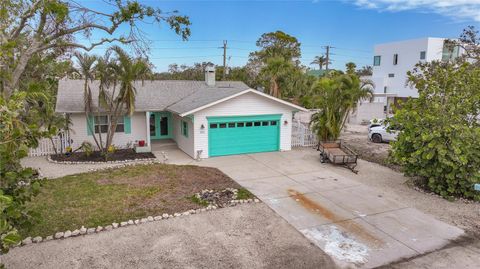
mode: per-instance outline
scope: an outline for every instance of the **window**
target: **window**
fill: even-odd
[[[251,122],[246,122],[246,127],[252,127],[253,123]]]
[[[263,121],[262,124],[262,126],[268,126],[269,124],[269,122],[267,121]]]
[[[95,124],[95,133],[107,133],[109,124],[108,123],[108,116],[95,116],[94,122]]]
[[[374,64],[372,65],[376,66],[380,66],[381,60],[381,56],[374,56]]]
[[[398,54],[394,54],[393,59],[393,65],[397,65],[398,63]]]
[[[124,132],[124,117],[122,116],[117,119],[117,123],[116,127],[115,132]]]
[[[453,47],[444,43],[443,47],[442,56],[442,61],[450,61],[458,57],[459,55],[459,46],[455,46]]]
[[[420,54],[420,58],[421,60],[425,60],[426,58],[426,51],[421,51]]]
[[[244,127],[245,124],[243,122],[239,122],[238,124],[237,122],[237,127]]]
[[[188,123],[186,121],[182,121],[181,124],[181,132],[183,136],[188,137]]]
[[[394,77],[394,73],[390,73],[389,72],[388,77],[393,78]]]
[[[254,122],[254,126],[260,126],[261,124],[261,122]]]
[[[110,123],[111,118],[109,116],[105,115],[103,116],[95,116],[94,121],[94,125],[95,133],[107,133]],[[117,123],[116,127],[115,132],[124,132],[124,118],[125,117],[121,116],[117,119]]]
[[[235,123],[228,123],[228,128],[235,128]]]
[[[220,123],[219,126],[219,128],[226,128],[226,123]]]
[[[210,124],[210,128],[212,128],[213,129],[218,127],[217,124]]]
[[[277,121],[272,121],[271,120],[270,125],[274,126],[277,125]]]

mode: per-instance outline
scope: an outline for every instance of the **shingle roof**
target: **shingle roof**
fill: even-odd
[[[135,111],[159,111],[168,110],[180,114],[222,99],[249,89],[247,85],[242,82],[230,81],[217,81],[215,86],[209,86],[203,81],[156,80],[156,81],[135,82],[136,94]],[[59,82],[57,97],[56,111],[65,113],[84,112],[84,98],[83,96],[84,80],[69,80],[64,79]],[[92,93],[93,101],[94,105],[98,104],[98,91],[99,81],[94,81],[89,83]]]

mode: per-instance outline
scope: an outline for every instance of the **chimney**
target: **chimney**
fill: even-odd
[[[205,69],[205,81],[208,86],[215,86],[215,67],[211,65],[207,65]]]

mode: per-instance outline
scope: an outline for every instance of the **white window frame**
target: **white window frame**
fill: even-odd
[[[110,127],[111,116],[107,115],[101,115],[99,116],[94,116],[94,131],[96,134],[101,133],[107,133],[108,131],[109,125]],[[124,122],[124,118],[125,117],[121,116],[117,118],[117,123],[115,131],[117,133],[123,133],[125,130]],[[101,117],[106,117],[107,120],[106,123],[99,123],[99,118]],[[103,127],[106,129],[102,130],[102,128]]]

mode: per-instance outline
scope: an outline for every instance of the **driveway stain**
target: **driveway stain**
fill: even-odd
[[[310,199],[304,195],[297,191],[292,189],[288,189],[289,196],[299,203],[302,207],[333,222],[337,226],[341,227],[345,232],[349,232],[356,236],[369,245],[378,248],[383,245],[383,241],[370,233],[360,225],[354,222],[354,220],[349,221],[345,221],[345,218],[343,218],[317,202]]]

